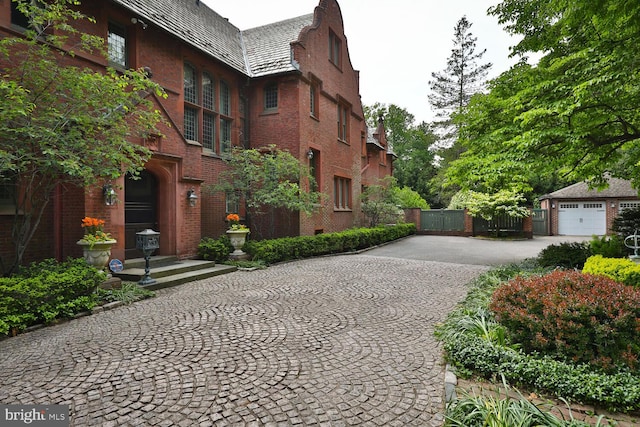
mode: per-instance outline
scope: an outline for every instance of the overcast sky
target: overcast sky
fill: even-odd
[[[486,11],[491,5],[499,4],[499,0],[338,0],[342,12],[350,57],[353,67],[360,72],[360,91],[364,105],[370,105],[376,102],[398,105],[414,115],[417,122],[431,120],[434,114],[428,104],[428,84],[432,72],[443,71],[453,46],[454,26],[464,14],[472,24],[471,32],[477,39],[477,51],[487,49],[482,62],[490,62],[494,64],[488,77],[495,77],[510,67],[516,60],[508,58],[509,47],[516,43],[501,27],[494,16],[487,16]],[[319,0],[202,0],[207,5],[242,30],[310,13],[319,4]]]

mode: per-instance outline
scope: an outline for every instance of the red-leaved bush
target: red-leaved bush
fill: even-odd
[[[640,353],[640,290],[614,281],[606,277],[585,274],[575,271],[556,271],[544,276],[523,278],[517,277],[494,291],[489,308],[493,311],[498,322],[503,325],[512,341],[520,343],[526,352],[536,351],[556,357],[570,359],[577,363],[587,363],[608,370],[624,365],[635,372],[638,368],[638,357]]]

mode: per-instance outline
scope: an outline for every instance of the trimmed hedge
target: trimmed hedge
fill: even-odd
[[[62,263],[50,259],[37,263],[33,263],[19,274],[11,277],[0,278],[0,335],[15,334],[29,326],[40,323],[47,323],[60,318],[69,318],[81,312],[89,310],[98,304],[98,296],[95,290],[105,278],[105,273],[87,265],[84,259],[69,259]]]
[[[312,236],[289,237],[257,241],[247,241],[243,248],[253,259],[263,261],[268,264],[290,260],[312,257],[322,255],[355,251],[398,239],[416,233],[416,226],[412,223],[384,226],[372,228],[357,228],[334,233],[329,233]]]
[[[606,258],[600,255],[594,255],[587,259],[583,269],[583,273],[595,275],[602,275],[614,280],[631,286],[640,287],[640,265],[627,258]]]
[[[486,378],[491,378],[503,375],[508,382],[524,386],[533,386],[561,398],[574,400],[586,404],[602,405],[612,411],[635,411],[640,409],[640,378],[628,372],[610,374],[594,371],[590,365],[574,365],[554,360],[548,357],[532,357],[512,348],[496,346],[481,338],[467,335],[460,335],[449,339],[443,344],[448,356],[457,365],[470,370]]]

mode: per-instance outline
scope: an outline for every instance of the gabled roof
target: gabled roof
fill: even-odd
[[[116,3],[130,10],[136,18],[140,18],[147,24],[152,24],[161,28],[195,48],[215,58],[247,76],[255,77],[297,70],[296,65],[291,57],[291,43],[297,41],[301,30],[313,22],[313,13],[303,16],[247,30],[243,32],[199,0],[112,0]]]
[[[632,188],[630,181],[617,178],[608,178],[609,187],[600,191],[596,189],[590,189],[586,182],[577,183],[543,196],[539,199],[583,199],[606,198],[629,197],[638,197],[638,191]]]
[[[310,14],[243,31],[242,35],[244,42],[249,75],[255,77],[297,70],[298,69],[291,56],[291,43],[297,41],[302,29],[312,24],[314,15]]]

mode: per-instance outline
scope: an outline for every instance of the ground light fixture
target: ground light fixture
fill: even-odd
[[[159,237],[160,233],[150,229],[146,229],[136,234],[136,248],[142,251],[145,259],[145,271],[144,276],[137,282],[142,286],[156,283],[155,279],[151,278],[150,273],[150,257],[155,250],[159,248]]]

